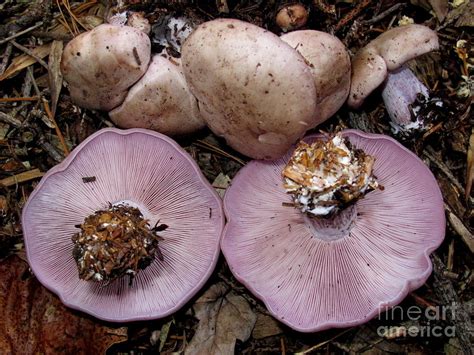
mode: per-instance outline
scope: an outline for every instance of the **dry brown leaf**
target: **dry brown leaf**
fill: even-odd
[[[3,354],[103,354],[111,345],[127,340],[127,327],[111,328],[80,313],[68,309],[60,302],[58,298],[44,288],[29,272],[28,264],[16,256],[12,256],[0,262],[0,307],[2,314],[0,321],[0,348]]]
[[[0,81],[4,80],[11,77],[20,71],[26,68],[35,63],[36,63],[36,59],[26,54],[18,56],[13,59],[10,65],[0,77]],[[49,43],[37,47],[31,50],[31,52],[40,58],[44,58],[48,55],[50,51],[51,43]]]
[[[52,44],[50,51],[48,63],[49,85],[51,96],[51,103],[52,101],[51,110],[54,118],[58,101],[60,92],[62,87],[63,77],[60,68],[61,59],[63,50],[63,42],[55,40]]]
[[[260,339],[280,334],[283,332],[278,322],[272,317],[268,315],[261,313],[257,313],[257,318],[255,326],[252,332],[252,337],[255,339]]]
[[[474,27],[474,4],[472,1],[468,1],[466,5],[462,8],[464,8],[456,22],[455,26],[458,27]]]
[[[223,282],[212,285],[206,293],[198,299],[193,307],[195,311],[195,315],[200,321],[196,332],[189,345],[185,350],[185,354],[233,354],[236,340],[246,341],[250,336],[256,321],[256,316],[245,299],[229,289]]]

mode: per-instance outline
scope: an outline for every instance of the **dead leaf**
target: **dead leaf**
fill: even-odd
[[[43,287],[29,272],[29,265],[16,256],[12,256],[0,262],[0,308],[3,314],[0,320],[0,348],[4,354],[57,354],[61,353],[74,354],[103,354],[113,344],[125,341],[127,337],[127,327],[111,328],[80,313],[68,309],[61,303],[57,297]]]
[[[49,85],[51,96],[51,103],[52,101],[51,111],[54,118],[55,116],[56,110],[60,92],[62,87],[63,80],[63,76],[61,72],[60,67],[61,59],[63,51],[63,42],[55,40],[52,44],[49,55],[48,65]]]
[[[466,194],[465,198],[468,199],[471,193],[472,186],[474,178],[474,129],[473,127],[469,141],[469,146],[467,156],[467,167],[466,184],[466,188],[465,190]]]
[[[20,71],[26,68],[35,63],[36,63],[36,59],[26,54],[18,56],[13,59],[10,65],[0,77],[0,81],[4,80],[11,77]],[[40,58],[44,58],[50,53],[51,43],[43,45],[39,46],[31,50],[31,52]]]
[[[236,339],[243,341],[248,340],[254,327],[257,317],[245,299],[229,289],[225,283],[221,282],[211,286],[207,292],[197,300],[194,306],[195,316],[200,320],[195,334],[185,351],[185,354],[234,354],[235,343]]]
[[[283,332],[278,322],[272,317],[268,315],[261,313],[257,313],[257,317],[255,326],[252,333],[252,337],[255,339],[260,339],[280,334]]]
[[[456,27],[474,27],[474,4],[472,1],[468,1],[466,5],[463,8],[465,9],[461,13],[455,24]]]
[[[212,185],[221,198],[223,198],[226,190],[230,184],[231,180],[228,175],[226,175],[222,173],[220,173],[215,179],[212,184]]]
[[[421,7],[428,11],[432,10],[440,22],[443,22],[448,12],[448,0],[411,0],[410,2],[414,5]]]

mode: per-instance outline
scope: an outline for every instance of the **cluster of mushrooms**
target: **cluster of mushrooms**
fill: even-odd
[[[414,154],[390,137],[348,130],[329,136],[304,134],[336,113],[345,102],[356,109],[374,89],[384,84],[382,92],[389,115],[398,127],[415,127],[414,105],[420,93],[427,98],[430,93],[403,64],[408,60],[437,48],[437,34],[422,25],[410,25],[389,30],[365,47],[351,59],[339,39],[322,31],[295,31],[279,36],[256,26],[234,19],[217,19],[200,25],[192,31],[185,30],[187,39],[182,43],[180,59],[157,53],[152,56],[147,23],[134,21],[137,27],[105,24],[75,38],[65,48],[61,66],[72,100],[81,107],[108,111],[112,121],[126,130],[111,128],[98,131],[83,142],[61,163],[47,173],[31,195],[22,213],[25,242],[29,262],[38,279],[67,305],[101,319],[117,322],[160,318],[175,312],[195,295],[212,273],[221,249],[235,277],[264,302],[273,316],[296,330],[308,332],[360,324],[401,301],[412,290],[421,286],[432,271],[429,254],[442,243],[445,228],[443,202],[437,182],[425,164]],[[239,152],[255,159],[241,169],[221,200],[193,160],[170,136],[189,134],[206,126]]]

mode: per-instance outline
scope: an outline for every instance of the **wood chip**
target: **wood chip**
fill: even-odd
[[[33,169],[29,171],[28,171],[9,177],[0,180],[0,186],[2,186],[6,187],[25,182],[34,179],[42,177],[45,174],[38,169]]]

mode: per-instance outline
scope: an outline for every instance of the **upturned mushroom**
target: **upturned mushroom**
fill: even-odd
[[[72,101],[81,107],[108,111],[120,105],[125,98],[128,89],[141,78],[147,69],[150,59],[151,44],[147,35],[139,30],[128,26],[119,26],[103,24],[76,37],[68,43],[64,50],[61,63],[61,70],[68,85]]]
[[[188,38],[182,48],[183,71],[191,91],[197,97],[203,119],[214,133],[225,138],[231,147],[248,156],[260,159],[274,159],[284,154],[292,144],[308,130],[322,121],[317,109],[317,94],[311,70],[301,55],[278,37],[272,33],[254,25],[234,19],[217,19],[200,25]]]
[[[351,64],[349,56],[345,47],[341,41],[336,37],[324,32],[311,30],[289,32],[280,37],[283,41],[287,43],[301,54],[305,59],[311,70],[313,76],[316,89],[317,99],[317,108],[321,121],[324,121],[336,113],[346,100],[349,93],[351,77]]]
[[[212,273],[219,255],[219,244],[224,224],[224,218],[220,198],[204,177],[191,157],[171,139],[156,132],[139,129],[126,130],[104,129],[87,138],[60,164],[49,171],[30,196],[23,210],[22,221],[27,255],[30,266],[41,283],[59,296],[67,306],[83,311],[101,319],[114,322],[153,319],[167,316],[182,307],[203,285]]]
[[[409,292],[419,287],[426,281],[432,270],[429,254],[441,244],[445,231],[443,199],[435,178],[423,162],[415,155],[390,137],[350,130],[331,138],[318,135],[307,136],[298,147],[276,161],[252,161],[238,172],[224,198],[224,209],[228,221],[221,244],[224,255],[235,277],[260,299],[277,319],[298,331],[313,332],[335,327],[348,327],[361,324],[402,301]]]
[[[205,124],[201,117],[196,99],[190,92],[178,62],[172,62],[156,54],[143,77],[130,89],[122,105],[109,112],[110,119],[121,128],[145,128],[155,130],[166,135],[175,136],[188,134],[203,128]]]
[[[407,68],[401,69],[404,63],[421,55],[439,48],[437,33],[423,25],[412,24],[391,29],[380,35],[359,51],[352,60],[352,74],[350,94],[347,101],[349,106],[353,108],[359,108],[370,93],[386,81],[382,94],[388,113],[395,125],[402,128],[406,127],[410,128],[418,125],[414,112],[409,106],[415,102],[418,93],[428,99],[428,89]]]

